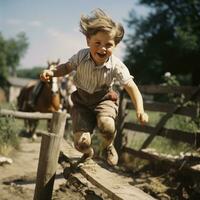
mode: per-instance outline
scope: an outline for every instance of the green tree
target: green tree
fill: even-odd
[[[0,86],[3,85],[5,85],[5,78],[8,74],[8,70],[5,68],[7,68],[6,63],[7,63],[6,56],[5,51],[6,53],[6,43],[1,33],[0,34]]]
[[[10,75],[16,75],[16,68],[19,66],[20,60],[25,54],[26,51],[28,47],[28,41],[26,36],[25,33],[20,33],[14,38],[5,39],[1,33],[0,34],[0,78],[0,86],[5,86],[6,81],[5,81],[9,74]]]
[[[27,78],[35,79],[39,79],[39,74],[40,76],[41,71],[45,69],[45,67],[34,67],[31,69],[18,69],[17,71],[17,75],[18,77]]]
[[[127,47],[124,61],[130,68],[131,73],[135,74],[137,79],[143,84],[152,83],[159,83],[162,79],[162,75],[169,70],[173,74],[191,74],[193,83],[194,85],[198,85],[200,82],[199,76],[200,72],[200,28],[200,0],[139,0],[140,4],[148,6],[152,9],[151,10],[146,18],[139,18],[135,15],[134,11],[130,12],[129,18],[127,21],[128,26],[131,30],[135,30],[130,34],[125,42]]]

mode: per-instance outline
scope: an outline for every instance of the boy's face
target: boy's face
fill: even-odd
[[[96,65],[101,65],[107,61],[110,56],[111,56],[116,45],[112,34],[105,32],[97,32],[96,34],[89,37],[87,37],[87,43],[90,48],[90,51],[92,58],[94,61]]]

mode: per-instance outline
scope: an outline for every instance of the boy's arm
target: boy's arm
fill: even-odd
[[[147,123],[148,121],[148,117],[147,113],[144,112],[143,103],[142,95],[141,94],[137,86],[132,79],[128,81],[124,86],[125,89],[129,95],[133,104],[134,104],[136,110],[136,114],[138,119],[141,123]]]
[[[72,70],[73,72],[73,68],[72,65],[68,62],[66,63],[64,63],[57,66],[55,70],[51,70],[47,69],[43,71],[40,75],[41,80],[45,81],[49,81],[52,77],[60,77],[70,73]]]
[[[74,70],[73,69],[72,65],[68,62],[66,63],[65,63],[58,65],[56,69],[54,70],[53,71],[53,76],[58,77],[63,76],[70,73],[70,72]]]

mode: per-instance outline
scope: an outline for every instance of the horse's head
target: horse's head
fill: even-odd
[[[59,59],[55,62],[50,62],[48,59],[47,63],[48,65],[47,69],[53,70],[56,69],[57,65],[60,63],[60,59]]]
[[[55,94],[59,92],[59,78],[57,77],[53,77],[48,84],[49,84],[50,87],[53,94]],[[47,61],[48,66],[47,69],[54,70],[55,70],[57,66],[60,62],[59,58],[57,61],[58,62],[51,62]]]

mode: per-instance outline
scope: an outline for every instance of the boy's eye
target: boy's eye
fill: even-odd
[[[100,45],[100,42],[97,42],[94,44],[99,45]]]
[[[106,47],[109,48],[113,46],[112,44],[107,44]]]
[[[106,46],[106,48],[109,48],[115,46],[111,43],[107,43]]]

